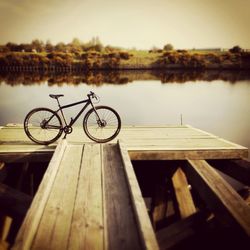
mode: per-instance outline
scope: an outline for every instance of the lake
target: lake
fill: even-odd
[[[22,123],[26,114],[34,107],[44,106],[52,108],[56,108],[56,102],[47,95],[52,94],[62,94],[66,95],[59,100],[64,104],[80,100],[85,97],[89,91],[94,91],[101,99],[100,104],[111,106],[117,110],[121,117],[123,125],[152,125],[181,124],[181,116],[183,124],[187,124],[214,134],[244,146],[250,148],[250,79],[246,77],[239,77],[239,74],[230,73],[230,77],[220,77],[216,76],[202,77],[194,75],[191,77],[179,72],[177,78],[166,74],[163,76],[159,73],[123,72],[121,77],[113,74],[111,78],[106,78],[105,73],[93,77],[84,75],[80,76],[61,76],[54,78],[45,78],[36,76],[30,77],[10,75],[7,77],[1,77],[0,90],[0,125],[4,125],[8,123]],[[69,119],[78,109],[72,108],[67,113]],[[79,119],[78,125],[81,125],[83,119]]]

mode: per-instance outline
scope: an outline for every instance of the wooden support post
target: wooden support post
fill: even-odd
[[[7,241],[7,237],[11,226],[12,220],[12,218],[8,216],[4,215],[1,215],[0,213],[0,241],[5,242]]]
[[[181,168],[178,168],[172,178],[173,185],[177,201],[180,214],[180,215],[182,219],[188,217],[196,212],[196,209],[193,201],[192,196],[188,187],[189,184],[188,183],[185,175]]]
[[[205,160],[188,160],[188,164],[185,168],[185,172],[187,176],[193,187],[195,187],[197,191],[205,201],[209,208],[213,211],[215,215],[222,223],[235,227],[249,237],[250,237],[250,209],[241,197],[237,193]]]

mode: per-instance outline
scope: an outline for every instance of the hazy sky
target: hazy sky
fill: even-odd
[[[68,43],[76,37],[83,41],[88,41],[94,36],[98,36],[105,45],[109,44],[128,48],[135,47],[139,49],[148,49],[154,46],[162,47],[165,43],[172,43],[175,48],[191,48],[218,47],[229,48],[235,45],[239,45],[244,48],[250,48],[250,0],[123,0],[125,1],[117,0],[0,0],[0,44],[4,44],[10,41],[18,43],[25,42],[31,42],[35,37],[44,41],[49,40],[54,44],[61,41]]]

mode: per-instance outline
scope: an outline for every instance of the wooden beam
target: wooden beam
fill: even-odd
[[[15,218],[18,217],[24,217],[31,203],[32,199],[33,198],[29,196],[0,182],[0,201],[1,207],[0,205],[0,210],[5,213],[5,214]]]
[[[197,191],[206,203],[208,207],[212,210],[216,217],[223,223],[237,228],[250,238],[250,209],[241,197],[237,193],[205,160],[188,160],[188,164],[185,168],[185,172],[189,181],[191,182],[191,184]]]
[[[145,249],[150,249],[154,250],[159,249],[159,247],[152,227],[143,198],[138,184],[128,152],[125,147],[123,143],[120,141],[118,143],[121,156],[125,171],[125,175],[127,180],[128,185],[131,196],[133,207],[134,207],[135,215],[139,229],[139,234],[141,238],[142,243]]]
[[[201,159],[235,159],[246,158],[248,155],[248,149],[198,149],[200,148],[194,149],[185,149],[187,150],[179,149],[174,150],[172,149],[167,149],[163,150],[153,150],[147,149],[143,150],[141,149],[135,150],[129,149],[129,155],[131,160],[172,160]]]
[[[157,223],[161,221],[166,218],[167,208],[168,204],[168,200],[169,196],[167,191],[167,187],[166,183],[156,183],[154,194],[152,198],[153,207],[152,210],[152,222],[155,228],[157,227]]]
[[[182,219],[188,217],[196,212],[196,209],[193,201],[192,196],[188,187],[189,184],[188,183],[185,175],[181,168],[178,168],[174,174],[172,178],[173,185],[177,201],[178,205],[179,212]]]
[[[1,170],[5,167],[5,163],[4,162],[0,162],[0,170]]]
[[[226,174],[243,183],[249,186],[250,186],[250,161],[247,159],[240,159],[238,160],[210,160],[209,163],[210,164],[214,167]]]
[[[34,238],[36,233],[46,204],[53,184],[58,171],[61,160],[67,145],[66,140],[61,140],[58,145],[48,167],[44,175],[43,179],[35,196],[33,200],[32,204],[18,233],[13,249],[30,249]]]

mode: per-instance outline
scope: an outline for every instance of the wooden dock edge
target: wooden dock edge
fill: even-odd
[[[33,200],[32,205],[28,211],[16,238],[15,243],[13,249],[30,249],[39,224],[48,198],[53,184],[58,171],[59,166],[68,142],[64,139],[59,142],[54,154],[53,155],[42,182],[38,189],[38,190]],[[35,217],[29,216],[31,214],[35,214]]]
[[[133,168],[128,152],[123,142],[119,140],[118,145],[124,166],[125,174],[128,184],[129,189],[131,196],[133,206],[135,213],[137,224],[138,224],[139,232],[142,244],[144,244],[144,249],[156,250],[159,249],[158,243],[148,215],[145,203],[142,196]]]

